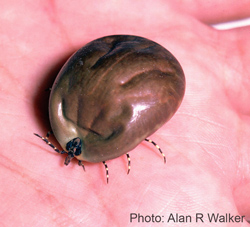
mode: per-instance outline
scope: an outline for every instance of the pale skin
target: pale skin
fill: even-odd
[[[7,1],[2,1],[0,12],[0,85],[1,122],[0,193],[0,226],[130,226],[130,213],[139,213],[143,215],[160,215],[165,226],[169,213],[192,216],[192,226],[201,226],[195,220],[195,213],[204,213],[204,225],[217,226],[215,222],[209,223],[206,214],[218,213],[222,214],[243,215],[250,221],[250,167],[250,79],[250,54],[250,27],[218,32],[210,27],[210,23],[226,21],[250,16],[250,5],[245,1],[207,1],[195,1],[191,4],[187,1],[169,1],[111,1],[104,3],[100,1],[82,1],[76,3],[70,2],[47,1],[39,4],[32,1],[20,1],[15,4]],[[47,111],[49,88],[63,63],[72,53],[91,40],[107,35],[129,34],[142,36],[158,42],[174,54],[181,64],[185,73],[187,84],[185,97],[181,106],[173,118],[150,138],[159,144],[166,155],[167,163],[164,164],[162,156],[151,144],[144,142],[131,152],[131,172],[127,175],[126,156],[107,161],[110,174],[109,185],[106,184],[105,171],[102,163],[95,164],[85,163],[86,173],[73,160],[67,167],[63,165],[66,155],[58,154],[41,140],[33,135],[34,132],[45,136],[50,129]],[[190,226],[190,223],[184,224],[170,222],[167,226]],[[135,226],[144,226],[137,220],[132,220]],[[245,218],[239,226],[249,226]],[[60,149],[59,145],[51,135],[51,141]],[[220,226],[229,226],[228,222]]]

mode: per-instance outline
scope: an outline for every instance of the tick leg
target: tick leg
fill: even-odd
[[[62,154],[67,153],[67,152],[63,150],[61,151],[54,146],[53,144],[48,141],[48,138],[51,133],[49,131],[46,136],[47,137],[43,137],[35,133],[33,134],[35,135],[42,139],[47,144],[51,147],[58,153]]]
[[[157,144],[153,141],[149,139],[145,139],[145,141],[146,141],[153,144],[159,151],[163,157],[164,159],[164,163],[166,163],[166,159],[165,155]]]
[[[131,162],[129,154],[127,152],[126,157],[127,155],[128,165],[128,169],[127,174],[129,174],[131,167]]]
[[[46,137],[44,138],[48,139],[50,135],[50,134],[54,134],[50,131],[48,131]]]
[[[78,163],[79,166],[82,166],[84,171],[85,171],[85,168],[82,162],[82,161],[79,160]]]
[[[105,167],[106,172],[107,184],[109,179],[108,167],[105,161],[103,161],[103,163]]]

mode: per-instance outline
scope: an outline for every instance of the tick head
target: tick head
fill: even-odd
[[[71,159],[75,157],[80,155],[82,151],[81,152],[82,143],[81,139],[78,137],[75,138],[71,140],[66,144],[66,148],[68,155],[65,160],[65,163],[63,164],[68,165],[70,163]]]

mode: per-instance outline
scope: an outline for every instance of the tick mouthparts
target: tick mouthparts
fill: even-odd
[[[64,163],[66,166],[71,162],[72,158],[74,158],[74,156],[72,152],[68,153],[68,156],[67,156]]]

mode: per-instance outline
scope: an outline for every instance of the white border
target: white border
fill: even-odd
[[[248,26],[250,25],[250,18],[247,18],[245,19],[234,21],[223,23],[213,25],[211,25],[215,28],[219,30],[223,30],[235,28],[241,27]]]

